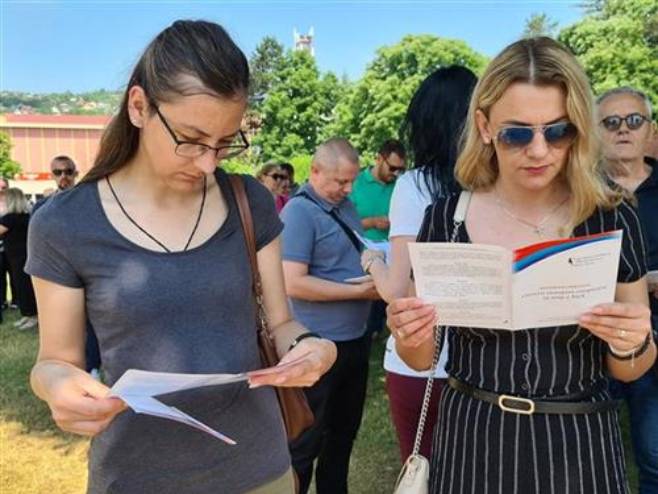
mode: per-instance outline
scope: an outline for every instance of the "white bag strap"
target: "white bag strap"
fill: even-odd
[[[456,222],[462,223],[465,221],[466,215],[470,202],[472,195],[471,191],[461,191],[456,208],[452,219]]]

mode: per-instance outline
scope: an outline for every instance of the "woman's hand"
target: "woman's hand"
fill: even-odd
[[[580,325],[619,351],[624,352],[637,348],[643,344],[651,329],[651,311],[646,305],[638,303],[627,303],[615,302],[596,306],[589,312],[582,315],[579,321]]]
[[[114,397],[109,398],[110,388],[97,381],[84,371],[66,362],[43,361],[37,363],[32,372],[32,379],[44,393],[41,393],[51,410],[52,416],[58,427],[65,431],[87,436],[93,436],[101,432],[106,428],[116,415],[125,410],[127,406],[121,399]]]
[[[251,388],[267,385],[291,387],[309,387],[316,383],[320,377],[330,369],[336,360],[337,352],[336,346],[331,340],[309,337],[302,340],[289,351],[284,356],[276,367],[249,372],[249,383]]]
[[[427,304],[418,298],[400,298],[392,301],[387,308],[387,324],[396,341],[396,346],[401,347],[416,348],[434,337],[433,329],[437,321],[437,315],[435,307],[431,304]]]

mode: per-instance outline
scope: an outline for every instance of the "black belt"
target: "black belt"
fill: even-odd
[[[620,405],[620,400],[608,400],[595,402],[585,401],[545,401],[504,394],[498,394],[480,389],[465,383],[453,377],[448,377],[448,383],[452,388],[473,398],[497,405],[503,411],[526,415],[539,414],[586,414],[607,411],[615,409]],[[556,397],[564,399],[569,397]]]

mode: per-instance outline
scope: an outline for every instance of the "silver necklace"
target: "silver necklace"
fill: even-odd
[[[520,224],[531,229],[539,238],[545,238],[547,232],[545,225],[552,216],[566,203],[569,198],[569,195],[550,211],[537,223],[530,222],[520,217],[508,209],[503,203],[497,190],[494,188],[495,199],[497,204],[506,215]]]

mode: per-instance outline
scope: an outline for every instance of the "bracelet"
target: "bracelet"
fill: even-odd
[[[609,352],[610,355],[617,360],[624,361],[631,360],[636,358],[642,355],[646,352],[649,347],[651,339],[651,334],[648,334],[643,343],[632,349],[626,351],[622,351],[615,348],[612,345],[608,344]]]
[[[382,260],[383,262],[383,258],[379,256],[374,256],[369,259],[366,262],[363,267],[364,272],[371,275],[370,270],[370,269],[373,263],[378,260]]]
[[[294,348],[303,340],[307,338],[317,338],[322,339],[322,338],[319,334],[312,332],[306,332],[299,335],[293,340],[288,349],[288,351],[292,350]]]

